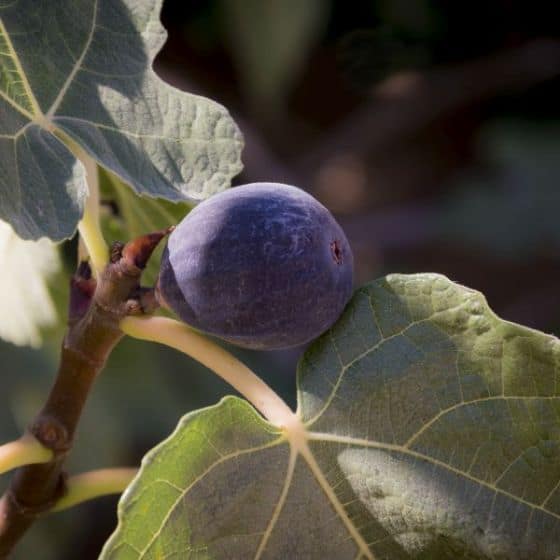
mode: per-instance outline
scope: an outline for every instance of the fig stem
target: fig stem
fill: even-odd
[[[3,474],[18,467],[29,464],[46,463],[50,461],[53,457],[53,451],[42,445],[41,442],[29,433],[25,433],[23,436],[16,440],[0,446],[0,474]]]
[[[114,494],[119,494],[124,491],[138,472],[138,468],[106,468],[87,472],[70,477],[66,482],[66,493],[56,504],[50,511],[55,512],[61,511],[98,497]]]
[[[296,420],[296,415],[280,397],[259,377],[249,368],[226,350],[204,336],[197,333],[185,324],[173,319],[162,317],[137,317],[129,316],[121,320],[120,327],[123,332],[134,338],[161,343],[182,352],[198,361],[213,371],[238,391],[271,423],[278,427],[283,428],[293,425]]]

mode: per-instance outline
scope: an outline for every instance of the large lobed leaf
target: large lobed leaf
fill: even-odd
[[[100,164],[120,177],[139,193],[171,200],[201,199],[227,187],[230,179],[242,168],[239,159],[242,141],[239,131],[223,107],[207,99],[178,91],[161,81],[152,70],[152,60],[165,41],[165,32],[159,21],[160,0],[0,0],[0,218],[10,222],[20,237],[35,239],[44,235],[57,240],[71,236],[82,213],[87,190],[82,166],[58,138],[67,135]]]
[[[490,310],[482,295],[435,274],[390,275],[358,290],[339,322],[304,354],[299,367],[299,414],[305,424],[311,457],[291,453],[287,439],[259,417],[247,403],[228,397],[216,406],[187,415],[171,437],[146,456],[140,474],[121,499],[118,528],[100,556],[104,559],[236,558],[437,559],[525,559],[552,560],[560,556],[560,345],[556,338],[499,319]]]

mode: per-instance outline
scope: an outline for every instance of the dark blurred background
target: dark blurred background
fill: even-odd
[[[498,0],[451,2],[440,0],[166,0],[162,18],[170,37],[156,61],[156,72],[176,87],[217,100],[229,109],[245,134],[244,169],[235,184],[264,180],[289,182],[308,190],[334,212],[344,228],[354,249],[357,285],[391,272],[435,271],[485,293],[493,309],[504,318],[560,335],[560,224],[560,27],[556,2]],[[230,391],[223,382],[182,355],[148,344],[125,340],[114,353],[88,405],[71,461],[70,472],[110,466],[135,465],[149,448],[169,434],[184,412],[214,403]],[[2,390],[0,397],[0,439],[14,439],[41,405],[55,369],[61,329],[50,333],[42,350],[32,351],[0,343]],[[95,559],[115,523],[116,498],[104,498],[39,522],[19,548],[16,559]],[[295,364],[302,349],[264,354],[234,350],[290,402],[295,405]]]

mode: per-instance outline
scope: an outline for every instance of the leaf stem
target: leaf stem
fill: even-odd
[[[109,261],[109,250],[101,229],[99,215],[99,183],[98,164],[84,149],[65,133],[59,129],[54,132],[61,139],[74,155],[84,166],[86,173],[86,179],[88,187],[88,197],[85,205],[83,218],[78,225],[80,237],[86,247],[91,260],[93,270],[94,270],[96,277]]]
[[[97,276],[108,260],[108,249],[97,223],[96,219],[92,216],[90,200],[88,199],[84,212],[84,215],[78,226],[80,236],[84,243],[91,260],[92,268]]]
[[[102,496],[122,493],[128,486],[139,470],[135,468],[109,468],[91,471],[78,475],[69,478],[67,482],[67,493],[59,500],[51,511],[55,512],[64,510],[86,501]]]
[[[99,183],[97,163],[80,148],[76,148],[76,152],[86,170],[86,175],[89,191],[89,195],[85,207],[83,217],[78,226],[80,235],[86,247],[91,259],[92,267],[97,275],[104,267],[108,263],[109,257],[109,251],[101,229],[99,217]]]
[[[172,319],[161,317],[125,317],[119,325],[123,332],[135,338],[157,342],[174,348],[193,358],[212,370],[238,391],[259,410],[268,421],[281,428],[286,428],[300,422],[295,414],[287,405],[266,383],[244,364],[224,349],[204,336],[197,333],[185,324]]]
[[[53,455],[52,451],[41,444],[32,434],[26,433],[20,438],[12,442],[0,446],[0,474],[3,474],[18,467],[29,464],[46,463],[52,459]]]

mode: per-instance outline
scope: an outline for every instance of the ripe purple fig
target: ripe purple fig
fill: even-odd
[[[327,209],[305,191],[289,185],[271,183],[255,183],[230,189],[214,196],[201,203],[190,212],[171,234],[163,254],[157,292],[161,303],[172,310],[189,325],[243,347],[257,349],[278,349],[302,344],[316,338],[336,321],[351,296],[353,273],[353,256],[344,232]]]

